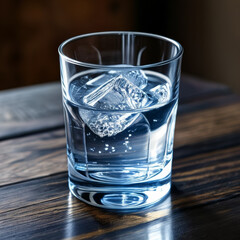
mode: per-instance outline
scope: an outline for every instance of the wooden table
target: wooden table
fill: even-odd
[[[182,79],[180,93],[180,104],[177,119],[171,195],[161,204],[147,210],[130,214],[116,214],[86,205],[73,197],[69,192],[67,184],[67,166],[65,150],[65,141],[59,84],[55,83],[5,91],[0,92],[0,215],[0,239],[94,239],[135,239],[139,240],[176,239],[240,239],[240,97],[232,93],[227,87],[207,82],[203,82],[186,74]]]

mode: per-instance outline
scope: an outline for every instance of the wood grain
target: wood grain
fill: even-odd
[[[0,91],[0,107],[1,111],[0,120],[0,140],[17,136],[24,135],[35,132],[43,130],[47,130],[59,127],[63,127],[63,116],[62,112],[61,91],[59,83],[53,83],[51,84],[47,84],[4,91]]]
[[[178,147],[188,144],[189,142],[194,143],[198,142],[202,142],[212,138],[216,138],[226,134],[234,133],[240,130],[240,102],[233,104],[212,109],[212,108],[183,115],[177,117],[176,129],[175,140],[175,146]]]
[[[26,180],[49,175],[60,172],[67,171],[66,150],[65,136],[63,130],[58,130],[56,131],[50,131],[47,133],[37,134],[32,136],[24,137],[19,138],[0,142],[0,149],[2,149],[0,155],[0,186]]]
[[[65,135],[62,125],[62,119],[55,122],[54,118],[60,115],[59,103],[49,111],[37,112],[32,119],[23,113],[16,117],[16,131],[9,126],[5,120],[6,130],[0,142],[0,239],[64,239],[68,240],[85,239],[137,239],[142,240],[169,239],[239,239],[240,209],[239,205],[240,195],[240,101],[238,96],[228,93],[225,88],[216,90],[215,86],[207,88],[207,83],[197,95],[185,97],[185,103],[180,105],[176,128],[171,195],[161,203],[149,209],[133,213],[123,214],[106,211],[90,206],[78,200],[69,193],[67,182],[67,167],[65,141]],[[14,109],[15,95],[9,104]],[[194,85],[190,82],[189,89],[197,88],[198,84]],[[21,102],[20,107],[30,100],[31,96],[29,92],[29,100]],[[41,94],[36,92],[39,100]],[[43,119],[48,119],[50,123],[43,121]],[[19,96],[24,96],[24,90]],[[21,129],[19,122],[23,124]],[[39,119],[40,125],[36,124]]]
[[[93,239],[97,240],[104,239],[117,239],[115,240],[128,239],[133,240],[138,239],[142,240],[151,239],[162,239],[166,240],[175,239],[223,239],[229,240],[239,239],[239,231],[236,226],[240,223],[239,213],[240,211],[237,199],[232,199],[215,205],[207,205],[195,208],[176,210],[172,207],[171,213],[164,217],[160,217],[152,221],[139,225],[115,231],[107,230],[99,236],[96,232],[94,237],[93,233],[85,234],[79,234],[76,236],[71,238],[67,238],[68,240],[83,239]],[[238,205],[233,208],[232,205]]]
[[[0,209],[0,213],[7,212],[18,209],[23,208],[40,203],[53,200],[68,195],[67,172],[63,172],[65,173],[60,173],[46,177],[34,179],[30,181],[21,182],[10,185],[3,186],[0,188],[1,196]],[[17,194],[15,189],[19,192],[25,194]]]
[[[31,239],[43,239],[47,236],[50,239],[120,239],[125,236],[133,240],[137,235],[141,239],[145,239],[149,235],[154,234],[158,237],[163,234],[166,238],[177,234],[176,239],[183,239],[191,236],[195,238],[199,233],[205,239],[212,239],[216,226],[212,221],[222,225],[232,232],[230,236],[237,236],[238,231],[233,227],[233,223],[239,222],[239,208],[234,207],[239,200],[240,190],[240,145],[230,147],[218,148],[202,153],[193,154],[192,148],[190,156],[184,157],[178,156],[173,165],[173,188],[170,200],[149,210],[128,215],[120,215],[104,211],[87,205],[79,201],[70,195],[67,186],[67,173],[62,173],[47,177],[1,187],[1,199],[0,206],[1,220],[0,231],[4,239],[23,239],[27,236]],[[176,226],[187,229],[187,236],[182,233]],[[17,196],[16,190],[25,194]],[[204,231],[208,231],[208,235],[203,235]],[[46,145],[53,147],[46,140]],[[227,239],[227,233],[225,237],[219,239]],[[223,215],[224,219],[218,218]]]
[[[115,234],[120,237],[126,234],[133,239],[136,233],[144,239],[147,236],[141,233],[143,229],[148,230],[148,224],[154,225],[158,222],[163,222],[167,221],[165,226],[166,230],[162,229],[163,233],[154,233],[158,236],[162,234],[174,234],[179,233],[178,229],[172,230],[177,226],[186,225],[190,225],[186,232],[196,235],[196,227],[202,230],[206,229],[209,223],[216,228],[216,225],[211,222],[213,220],[225,225],[229,228],[234,231],[234,227],[230,228],[231,224],[239,222],[239,206],[237,203],[239,198],[232,198],[232,194],[228,195],[228,200],[218,202],[218,204],[209,204],[215,202],[213,198],[213,193],[218,191],[218,187],[213,191],[209,191],[208,187],[202,189],[205,193],[200,194],[193,191],[186,190],[187,194],[182,193],[173,189],[171,196],[166,199],[163,203],[148,210],[130,214],[120,214],[108,212],[87,205],[68,194],[67,186],[60,186],[64,191],[59,192],[52,189],[57,197],[48,199],[49,192],[43,195],[46,197],[45,201],[37,202],[23,206],[7,211],[1,213],[1,220],[0,231],[4,237],[3,239],[13,239],[17,232],[17,239],[24,239],[25,236],[29,236],[29,239],[42,239],[46,236],[50,239],[102,239],[103,235],[107,239]],[[47,187],[52,182],[56,182],[56,175],[48,179]],[[229,194],[229,187],[224,190],[220,187],[222,194]],[[194,227],[191,218],[193,218],[200,224]],[[37,199],[39,195],[36,188],[36,194],[32,194],[32,198]],[[169,220],[174,225],[169,228]],[[180,232],[181,240],[184,234]],[[190,219],[185,215],[191,215]],[[224,219],[218,218],[222,215]],[[212,185],[210,181],[209,185]]]

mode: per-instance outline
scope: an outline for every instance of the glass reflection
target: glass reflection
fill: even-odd
[[[161,203],[154,207],[141,211],[124,214],[120,214],[102,210],[91,206],[88,206],[76,199],[69,192],[64,228],[64,238],[70,238],[74,236],[89,237],[97,237],[103,236],[118,240],[118,239],[122,239],[157,240],[169,240],[173,239],[172,227],[171,202],[171,196],[169,196]]]
[[[149,213],[150,214],[156,215],[157,220],[148,225],[147,230],[147,238],[145,239],[152,240],[171,240],[173,239],[172,228],[172,224],[171,205],[171,196],[169,196],[164,202],[160,204],[156,211]]]
[[[64,238],[69,238],[73,236],[74,236],[74,224],[72,224],[72,218],[73,212],[72,203],[73,197],[71,193],[69,192],[68,198],[67,211],[67,216],[65,218],[64,234]]]

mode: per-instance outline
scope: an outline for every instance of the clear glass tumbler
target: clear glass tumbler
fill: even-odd
[[[74,37],[62,43],[59,48],[62,90],[67,144],[67,151],[69,178],[69,187],[72,194],[81,200],[94,206],[110,209],[121,210],[134,210],[150,206],[164,199],[170,191],[174,133],[176,115],[178,103],[179,84],[181,68],[181,61],[183,50],[179,43],[168,38],[157,35],[137,32],[101,32]]]

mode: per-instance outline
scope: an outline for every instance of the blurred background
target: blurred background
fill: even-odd
[[[240,93],[240,0],[234,0],[137,0],[20,0],[0,0],[1,13],[0,18],[0,30],[1,34],[0,43],[0,90],[48,82],[59,81],[59,66],[57,49],[61,42],[71,37],[85,33],[101,31],[119,30],[140,31],[160,34],[174,39],[180,42],[184,48],[183,64],[182,66],[183,72],[197,76],[207,80],[225,84],[229,86],[233,91]]]

